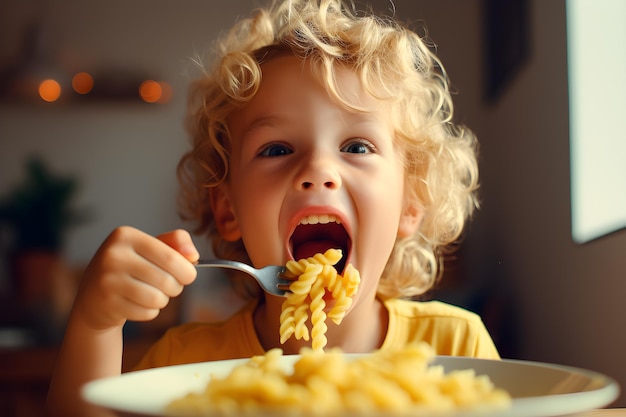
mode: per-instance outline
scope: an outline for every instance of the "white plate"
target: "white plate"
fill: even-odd
[[[543,417],[560,416],[607,406],[616,399],[619,393],[619,386],[613,379],[599,373],[572,367],[535,362],[508,360],[496,361],[471,358],[438,356],[433,364],[442,365],[447,372],[464,369],[474,369],[476,373],[488,375],[495,385],[508,391],[513,398],[511,407],[497,413],[498,417]],[[88,402],[114,411],[123,416],[164,416],[165,406],[171,401],[189,392],[203,390],[209,379],[209,374],[225,375],[236,365],[248,359],[237,359],[166,367],[127,373],[120,376],[93,381],[83,386],[83,396]],[[299,355],[288,355],[283,357],[286,366],[290,367]],[[470,414],[464,413],[455,416],[464,417]]]

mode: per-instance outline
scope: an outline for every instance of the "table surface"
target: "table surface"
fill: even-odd
[[[575,414],[571,417],[626,417],[626,408],[611,408],[607,409],[600,409],[592,410],[587,412]]]

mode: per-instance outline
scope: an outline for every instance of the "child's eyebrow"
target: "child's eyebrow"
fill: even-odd
[[[254,118],[250,122],[246,122],[243,128],[242,133],[242,137],[249,135],[253,131],[259,128],[266,127],[271,127],[280,124],[286,120],[286,117],[276,114],[272,114],[268,115],[264,115]]]

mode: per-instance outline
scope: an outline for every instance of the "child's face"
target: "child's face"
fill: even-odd
[[[385,106],[362,91],[355,73],[345,70],[338,73],[337,83],[344,97],[372,111],[365,113],[349,111],[331,99],[325,90],[310,73],[309,67],[296,57],[276,57],[262,66],[263,78],[258,92],[249,104],[232,115],[228,123],[232,140],[232,151],[229,169],[230,179],[214,197],[214,208],[219,229],[226,241],[242,238],[252,263],[257,267],[271,264],[282,265],[288,260],[311,256],[332,247],[344,249],[344,261],[352,263],[360,272],[362,279],[380,277],[398,234],[414,233],[418,222],[416,218],[420,213],[404,210],[404,171],[399,150],[395,146]]]

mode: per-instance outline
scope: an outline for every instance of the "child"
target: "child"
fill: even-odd
[[[220,43],[214,65],[193,85],[190,124],[194,146],[178,166],[186,217],[199,223],[197,231],[210,235],[216,256],[243,261],[256,267],[285,264],[289,259],[302,259],[335,247],[344,251],[338,270],[351,262],[361,274],[360,286],[341,325],[328,324],[328,347],[340,347],[347,352],[367,352],[420,340],[430,343],[438,354],[498,358],[498,352],[480,319],[470,312],[438,302],[419,302],[402,299],[425,293],[438,277],[441,249],[458,238],[473,208],[477,177],[474,136],[452,124],[452,105],[445,74],[438,60],[416,34],[393,22],[357,13],[338,0],[295,0],[278,2],[237,24]],[[120,227],[107,238],[88,267],[71,314],[48,401],[51,410],[63,415],[86,414],[78,395],[80,385],[92,379],[120,374],[122,353],[122,327],[127,320],[151,320],[197,276],[193,263],[199,256],[187,231],[176,230],[154,238],[130,227]],[[170,330],[148,353],[138,368],[251,356],[279,346],[288,355],[310,343],[292,339],[279,343],[279,319],[283,298],[258,292],[245,307],[224,323],[188,323]]]

